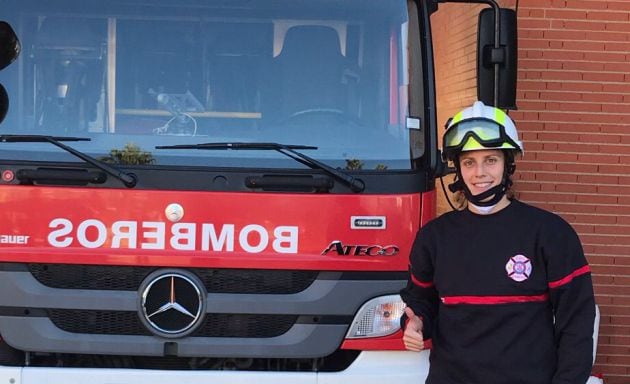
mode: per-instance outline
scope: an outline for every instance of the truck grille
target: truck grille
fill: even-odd
[[[147,267],[101,266],[52,264],[28,264],[29,272],[41,283],[52,288],[73,289],[137,291],[145,277],[157,268]],[[203,282],[209,293],[291,294],[303,291],[316,279],[318,271],[255,270],[196,268],[187,269],[197,275]]]
[[[208,314],[205,318],[203,324],[190,336],[203,337],[228,337],[255,338],[274,337],[286,333],[297,320],[297,316],[291,315],[261,315],[239,314]],[[56,326],[65,331],[73,333],[101,334],[112,335],[152,335],[149,331],[143,326],[136,312],[116,311],[94,311],[51,309],[48,316]]]

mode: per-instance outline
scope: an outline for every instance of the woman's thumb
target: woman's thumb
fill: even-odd
[[[405,313],[408,318],[411,319],[416,315],[410,307],[406,307],[405,309]]]

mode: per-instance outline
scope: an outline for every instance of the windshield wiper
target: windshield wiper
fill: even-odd
[[[365,183],[360,179],[354,177],[338,169],[329,166],[296,150],[305,149],[318,149],[314,146],[298,145],[287,145],[270,142],[253,142],[251,143],[245,142],[225,143],[217,142],[215,143],[185,144],[180,145],[160,146],[154,147],[157,149],[189,149],[212,150],[274,150],[283,154],[313,169],[318,169],[325,172],[347,186],[354,192],[362,192],[365,188]]]
[[[29,142],[33,143],[40,142],[46,142],[56,146],[68,152],[121,181],[126,187],[133,188],[137,183],[137,179],[135,175],[124,172],[116,168],[102,162],[90,156],[62,143],[62,141],[89,141],[92,139],[77,137],[63,137],[40,135],[10,135],[0,135],[0,142]]]

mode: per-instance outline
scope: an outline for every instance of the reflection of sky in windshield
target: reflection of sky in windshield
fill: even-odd
[[[20,59],[0,75],[10,94],[11,110],[0,132],[10,133],[89,137],[91,142],[70,142],[74,148],[100,157],[131,144],[154,155],[157,165],[175,164],[210,165],[240,166],[301,167],[299,163],[275,151],[243,150],[156,150],[154,146],[216,142],[271,142],[317,146],[318,150],[302,150],[308,155],[341,168],[354,160],[368,169],[380,168],[409,169],[409,133],[406,128],[406,71],[401,58],[391,57],[390,52],[403,52],[400,35],[406,22],[404,2],[380,2],[369,14],[364,2],[349,2],[320,9],[316,6],[295,8],[294,2],[269,1],[276,9],[262,10],[263,1],[255,2],[261,9],[228,8],[205,1],[192,8],[124,6],[120,1],[114,14],[91,2],[76,2],[76,10],[68,5],[66,14],[45,11],[47,2],[15,1],[6,17],[18,32],[24,49]],[[75,161],[73,157],[48,144],[21,144],[2,144],[14,158]]]

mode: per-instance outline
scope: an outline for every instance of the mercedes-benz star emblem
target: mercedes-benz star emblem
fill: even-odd
[[[162,270],[149,275],[145,280],[140,289],[141,294],[140,301],[140,317],[144,324],[155,334],[166,337],[182,337],[194,331],[201,322],[205,309],[205,290],[202,283],[192,274],[185,271],[173,270]]]

